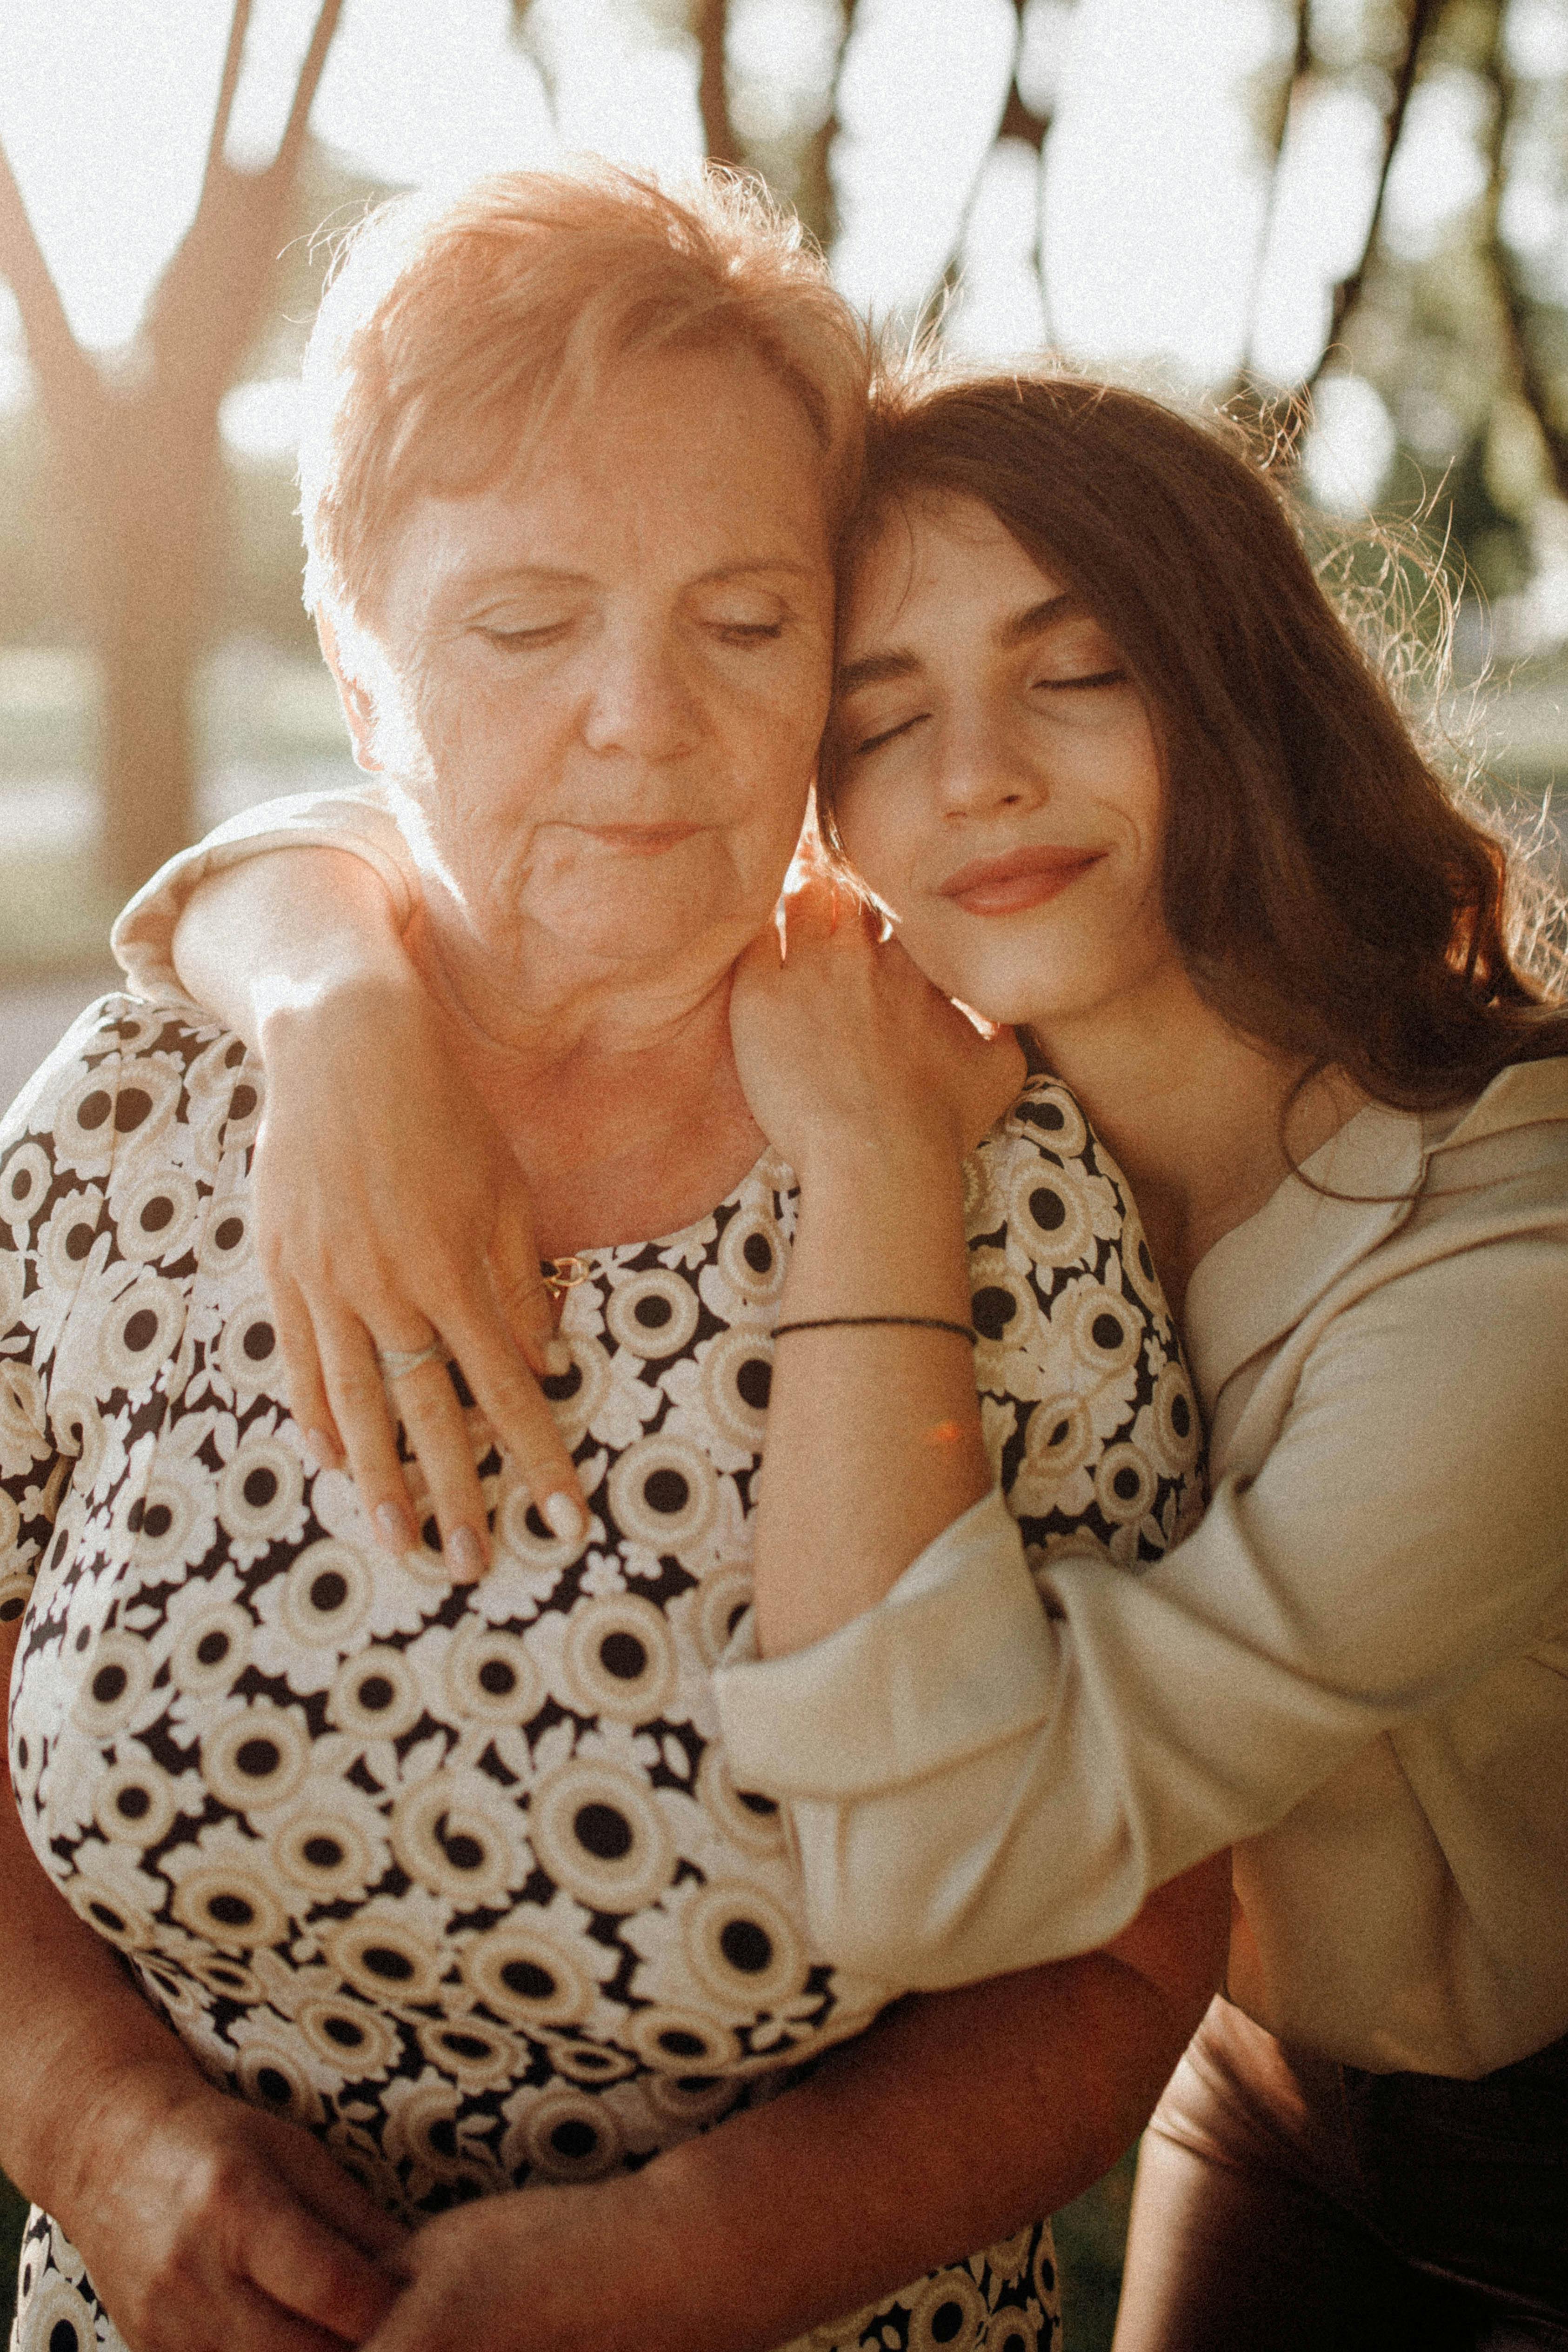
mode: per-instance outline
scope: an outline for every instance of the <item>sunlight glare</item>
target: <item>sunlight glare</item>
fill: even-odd
[[[1027,142],[1010,138],[998,142],[984,166],[965,230],[957,298],[945,322],[946,339],[955,351],[977,360],[1005,360],[1039,352],[1047,342],[1047,326],[1036,260],[1040,232],[1040,159]]]
[[[1485,194],[1489,171],[1481,148],[1493,100],[1479,76],[1455,67],[1433,71],[1413,92],[1388,180],[1381,234],[1390,251],[1402,260],[1418,263],[1436,253],[1451,224]]]
[[[0,79],[0,133],[74,331],[91,349],[116,349],[133,336],[152,286],[180,240],[195,204],[222,62],[228,12],[204,0],[74,0],[70,9],[0,0],[0,38],[6,60]]]
[[[838,109],[845,137],[834,163],[842,226],[833,255],[834,278],[851,299],[880,315],[911,316],[935,293],[1002,110],[1017,37],[1017,19],[1008,0],[973,0],[965,9],[953,9],[942,0],[862,0],[844,59]]]
[[[1250,358],[1261,377],[1284,385],[1307,378],[1321,353],[1331,320],[1333,286],[1354,268],[1360,256],[1375,196],[1382,139],[1381,117],[1365,90],[1341,84],[1308,91],[1293,108],[1282,155],[1259,289]]]
[[[219,428],[225,446],[232,455],[256,464],[292,467],[297,457],[300,422],[301,384],[298,376],[247,381],[233,386],[219,405]]]
[[[1396,450],[1396,432],[1385,403],[1375,386],[1362,378],[1346,374],[1324,377],[1313,395],[1313,415],[1302,454],[1302,479],[1309,495],[1321,509],[1347,519],[1364,518],[1385,486]]]
[[[842,26],[840,0],[735,0],[728,26],[726,56],[731,88],[730,109],[737,130],[744,140],[772,141],[810,135],[826,120],[831,101],[832,73]]]
[[[312,130],[376,178],[398,187],[455,188],[484,172],[549,163],[559,151],[549,103],[537,67],[513,38],[508,0],[462,0],[462,5],[433,10],[425,0],[348,0],[312,113]]]
[[[1239,99],[1241,85],[1275,53],[1279,20],[1267,0],[1236,0],[1220,11],[1199,0],[1170,0],[1152,10],[1141,0],[1081,0],[1071,21],[1071,48],[1046,165],[1044,241],[1047,300],[1058,335],[1075,356],[1112,365],[1158,358],[1198,383],[1223,381],[1240,359],[1265,193],[1257,141]]]

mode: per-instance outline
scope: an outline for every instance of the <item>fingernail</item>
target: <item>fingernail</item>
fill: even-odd
[[[562,1378],[573,1370],[574,1358],[569,1342],[559,1337],[553,1337],[546,1343],[543,1352],[543,1360],[547,1377]]]
[[[407,1518],[390,1500],[377,1507],[372,1517],[379,1538],[386,1549],[400,1557],[411,1547],[413,1536]]]
[[[333,1465],[337,1459],[337,1450],[331,1439],[320,1431],[311,1431],[305,1435],[304,1445],[308,1465],[313,1473]]]
[[[559,1491],[548,1496],[541,1507],[542,1516],[553,1533],[562,1540],[580,1538],[586,1531],[586,1518],[582,1508],[570,1493]]]
[[[485,1563],[483,1551],[476,1532],[466,1525],[452,1531],[445,1538],[444,1548],[446,1558],[456,1580],[465,1582],[477,1580],[484,1573]]]

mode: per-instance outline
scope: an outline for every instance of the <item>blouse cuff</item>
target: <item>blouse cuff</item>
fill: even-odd
[[[212,876],[271,850],[319,846],[351,852],[371,866],[390,891],[399,929],[406,928],[417,904],[418,887],[407,846],[392,814],[368,791],[362,794],[307,793],[272,800],[243,812],[168,861],[128,902],[111,929],[110,944],[134,991],[146,997],[192,1006],[193,1001],[180,982],[172,960],[173,937],[181,915],[197,887]]]
[[[932,1775],[1014,1738],[1040,1722],[1041,1689],[1052,1687],[1055,1632],[1026,1564],[1019,1528],[998,1487],[957,1518],[916,1558],[880,1603],[812,1645],[772,1659],[758,1658],[751,1612],[741,1621],[713,1676],[727,1757],[737,1783],[784,1797],[839,1801],[860,1799]]]

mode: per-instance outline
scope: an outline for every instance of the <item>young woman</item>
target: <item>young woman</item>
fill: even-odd
[[[868,1392],[831,1318],[863,1302],[831,1236],[854,1192],[854,1150],[916,1117],[883,1003],[905,977],[853,923],[795,925],[788,963],[759,943],[731,1005],[744,1082],[762,1125],[800,1173],[804,1208],[782,1313],[825,1324],[779,1355],[757,1538],[757,1663],[721,1669],[721,1710],[742,1769],[791,1805],[818,1936],[840,1960],[868,1968],[895,1949],[924,1983],[955,1982],[1092,1942],[1167,1873],[1233,1842],[1234,1919],[1227,1984],[1157,2111],[1141,2164],[1118,2347],[1568,2343],[1568,1016],[1511,958],[1503,852],[1447,798],[1376,672],[1322,596],[1283,504],[1228,445],[1138,399],[1070,382],[922,387],[885,408],[850,551],[825,780],[831,826],[938,988],[1029,1032],[1128,1173],[1184,1333],[1209,1428],[1212,1500],[1201,1527],[1134,1586],[1092,1558],[1030,1559],[995,1502],[953,1478],[913,1566],[871,1546],[856,1496],[920,1456],[922,1399]],[[983,1411],[1013,1419],[1033,1493],[1071,1494],[1092,1416],[1049,1394],[1026,1417],[998,1396],[1011,1298],[977,1298]]]
[[[898,926],[893,951],[819,896],[797,911],[786,965],[765,933],[733,1001],[738,1066],[758,1120],[799,1172],[803,1196],[782,1319],[816,1326],[779,1343],[758,1533],[757,1661],[720,1668],[720,1709],[744,1777],[790,1804],[817,1937],[835,1958],[949,1984],[1099,1944],[1185,1864],[1237,1841],[1229,1978],[1145,2141],[1119,2344],[1124,2347],[1563,2343],[1568,1727],[1568,1019],[1510,959],[1503,855],[1445,795],[1377,673],[1323,599],[1282,504],[1228,445],[1146,402],[1092,384],[1012,380],[916,387],[883,404],[849,562],[825,786],[830,824]],[[1159,1268],[1179,1309],[1210,1427],[1215,1496],[1201,1527],[1136,1580],[1088,1545],[1030,1552],[974,1467],[971,1412],[1026,1495],[1064,1508],[1088,1486],[1113,1528],[1136,1536],[1147,1470],[1108,1452],[1095,1465],[1094,1317],[1069,1283],[1052,1310],[1053,1362],[1026,1395],[1008,1340],[1022,1303],[1005,1248],[977,1289],[978,1406],[954,1399],[943,1342],[879,1391],[852,1319],[946,1297],[955,1265],[901,1247],[903,1210],[866,1234],[867,1171],[924,1158],[934,1125],[929,992],[902,950],[946,992],[1032,1034],[1134,1181],[1153,1257],[1126,1249],[1130,1281]],[[194,905],[181,950],[205,986],[223,972],[238,876]],[[1040,1245],[1071,1253],[1091,1208],[1036,1181],[1012,1208]],[[1136,1432],[1146,1461],[1181,1444],[1191,1407],[1174,1367]],[[331,1088],[294,1076],[323,1160]],[[295,1246],[302,1293],[331,1293],[330,1253]],[[1055,1097],[1063,1151],[1077,1114]],[[465,1211],[470,1255],[489,1227]]]

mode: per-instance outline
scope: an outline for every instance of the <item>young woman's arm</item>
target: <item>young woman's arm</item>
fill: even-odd
[[[1111,1951],[900,2004],[867,2033],[829,2053],[805,2084],[665,2153],[638,2173],[591,2186],[479,2200],[423,2227],[400,2263],[411,2283],[366,2352],[765,2352],[1021,2228],[1088,2187],[1136,2136],[1208,2000],[1221,1965],[1229,1903],[1225,1856],[1160,1892]]]
[[[1316,1937],[1285,1941],[1279,1906],[1307,1899],[1270,1877],[1258,1895],[1276,1943],[1261,1957],[1244,1921],[1232,1963],[1232,1990],[1291,1974],[1291,1998],[1335,2045],[1371,2050],[1375,2005],[1343,2006],[1377,1968],[1409,2011],[1403,2028],[1439,2072],[1483,2063],[1503,2033],[1561,2032],[1564,1969],[1561,1750],[1568,1732],[1561,1661],[1568,1631],[1568,1117],[1521,1129],[1535,1163],[1499,1192],[1500,1228],[1486,1234],[1486,1188],[1450,1179],[1450,1198],[1355,1271],[1358,1288],[1302,1327],[1277,1430],[1261,1459],[1222,1479],[1198,1528],[1136,1580],[1098,1558],[1060,1557],[1032,1577],[1019,1529],[994,1495],[955,1520],[873,1608],[808,1650],[719,1669],[718,1706],[735,1772],[789,1803],[818,1940],[844,1966],[903,1966],[926,1985],[956,1982],[1103,1939],[1161,1878],[1220,1845],[1259,1839],[1291,1816]],[[1363,1768],[1362,1811],[1377,1824],[1377,1851],[1352,1833],[1353,1800],[1333,1801],[1336,1775]],[[1324,1996],[1330,1913],[1343,1975]],[[1237,1874],[1287,1871],[1245,1847]],[[1367,1759],[1383,1733],[1394,1738],[1380,1781]],[[803,1567],[831,1582],[837,1564],[819,1548]],[[1310,1833],[1297,1811],[1322,1791],[1325,1811]]]
[[[437,1331],[542,1509],[580,1504],[575,1472],[533,1375],[549,1371],[553,1327],[521,1174],[485,1108],[462,1080],[439,1017],[402,948],[402,927],[417,895],[417,877],[392,820],[370,791],[361,798],[303,800],[252,810],[154,877],[116,925],[116,946],[133,978],[156,992],[177,984],[260,1049],[268,1075],[267,1110],[255,1161],[258,1245],[276,1315],[294,1417],[322,1459],[344,1451],[373,1522],[391,1549],[407,1549],[416,1533],[394,1433],[400,1418],[425,1471],[447,1555],[459,1574],[478,1573],[489,1544],[474,1462],[453,1387],[437,1360],[397,1381],[391,1405],[375,1349],[419,1350]]]
[[[758,1643],[766,1656],[819,1639],[879,1599],[917,1553],[995,1483],[982,1435],[973,1348],[964,1335],[973,1314],[964,1210],[964,1155],[1013,1101],[1026,1071],[1011,1033],[989,1044],[921,976],[897,945],[879,946],[855,898],[817,881],[789,898],[787,972],[770,934],[758,942],[737,971],[730,1014],[738,1066],[755,1117],[801,1179],[800,1218],[779,1312],[754,1554]],[[857,1325],[853,1317],[911,1318]]]

